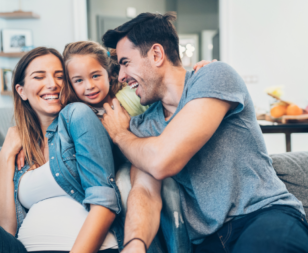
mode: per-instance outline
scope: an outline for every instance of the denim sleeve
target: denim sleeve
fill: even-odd
[[[85,197],[83,204],[87,205],[92,204],[103,206],[118,214],[121,210],[121,204],[120,195],[114,179],[115,173],[112,149],[113,144],[107,132],[100,121],[91,109],[86,105],[82,103],[72,103],[68,111],[69,121],[68,129],[75,146],[77,165],[78,172],[80,176],[81,184],[85,192]]]
[[[236,114],[240,112],[244,109],[248,95],[248,91],[245,84],[243,80],[239,75],[232,67],[225,63],[221,62],[216,62],[210,64],[205,67],[201,68],[198,72],[193,75],[192,80],[192,85],[188,91],[187,96],[186,103],[194,99],[201,98],[215,98],[231,102],[237,102],[238,106],[227,114],[226,117]]]

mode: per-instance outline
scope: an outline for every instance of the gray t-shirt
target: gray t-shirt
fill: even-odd
[[[232,102],[237,102],[238,106],[233,110],[229,111],[212,137],[191,159],[181,171],[173,177],[179,185],[182,209],[190,239],[195,244],[201,243],[205,237],[215,232],[226,222],[236,217],[247,214],[272,205],[287,205],[295,208],[304,214],[302,203],[289,193],[283,183],[277,176],[272,166],[272,160],[268,155],[262,134],[255,115],[253,103],[243,80],[229,65],[221,62],[216,62],[201,68],[197,73],[187,72],[182,96],[175,114],[169,121],[165,121],[162,103],[157,101],[143,114],[133,118],[130,123],[130,130],[139,137],[159,136],[172,119],[186,104],[195,99],[210,97]]]

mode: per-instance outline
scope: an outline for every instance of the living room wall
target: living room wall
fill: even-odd
[[[32,11],[40,15],[40,19],[8,20],[4,20],[0,19],[0,25],[1,29],[5,28],[14,29],[28,29],[32,30],[34,46],[41,46],[52,47],[56,49],[61,53],[67,43],[74,41],[74,17],[73,2],[76,0],[54,0],[50,1],[34,0],[22,1],[22,9],[25,11]],[[0,0],[0,12],[8,12],[17,10],[19,7],[17,0]],[[19,59],[17,58],[6,58],[0,57],[0,68],[14,68]],[[13,103],[12,97],[6,96],[0,96],[0,107],[12,107]]]
[[[284,86],[285,99],[304,107],[308,106],[308,77],[307,73],[308,65],[308,32],[308,17],[307,13],[308,5],[308,0],[298,0],[294,1],[284,0],[256,0],[252,1],[242,0],[220,0],[220,24],[221,60],[227,62],[233,67],[243,76],[256,76],[258,81],[255,83],[246,83],[256,107],[268,109],[271,99],[265,93],[266,87],[273,86]],[[274,134],[272,135],[264,134],[269,153],[274,153],[285,152],[285,145],[284,134]],[[308,134],[292,134],[292,151],[308,151]]]
[[[137,15],[143,12],[153,12],[166,13],[166,0],[158,0],[154,1],[146,0],[124,0],[126,1],[118,0],[112,0],[114,1],[106,0],[88,0],[88,14],[89,38],[92,40],[97,41],[101,40],[97,36],[96,30],[97,28],[96,19],[97,15],[112,17],[121,17],[126,18],[126,10],[128,7],[132,7],[136,8],[136,13]]]

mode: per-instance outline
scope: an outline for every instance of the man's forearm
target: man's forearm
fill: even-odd
[[[0,226],[8,232],[15,236],[17,225],[15,210],[14,193],[14,187],[13,176],[12,171],[14,171],[14,158],[7,159],[4,154],[0,152]]]
[[[125,228],[125,233],[124,244],[134,238],[139,238],[143,240],[148,248],[153,240],[158,230],[160,222],[160,214],[162,206],[162,203],[160,199],[153,199],[148,192],[144,189],[140,187],[136,187],[131,190],[128,199],[128,210],[126,215]],[[143,246],[141,241],[135,241],[129,244],[126,248],[134,247],[137,243],[141,248],[145,246]]]
[[[120,133],[114,141],[119,147],[122,152],[125,156],[134,166],[143,171],[150,174],[155,177],[155,172],[151,169],[154,167],[158,157],[159,156],[156,141],[156,137],[140,138],[136,137],[134,134],[127,130]]]

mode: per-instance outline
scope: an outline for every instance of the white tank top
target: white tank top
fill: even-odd
[[[68,195],[57,183],[53,177],[50,170],[49,161],[46,164],[34,170],[28,171],[21,179],[18,191],[18,198],[21,204],[29,210],[22,224],[18,234],[18,238],[23,244],[28,251],[41,251],[48,250],[70,251],[84,222],[87,217],[88,213],[83,206]],[[116,239],[112,233],[108,232],[107,236],[100,249],[101,250],[110,248],[114,249],[118,248]]]

